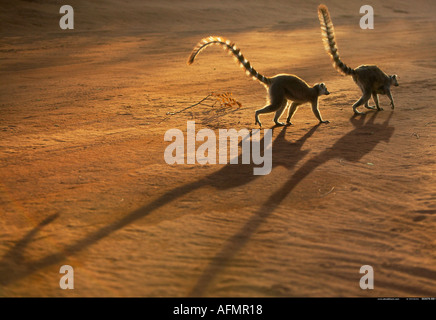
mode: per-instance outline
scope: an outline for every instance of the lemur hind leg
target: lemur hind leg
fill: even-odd
[[[379,104],[378,94],[375,92],[373,92],[372,95],[373,99],[375,103],[375,107],[376,107],[378,111],[382,111],[384,109],[380,107]]]
[[[362,97],[355,103],[354,103],[352,107],[355,114],[366,114],[363,112],[361,112],[357,110],[358,107],[362,105],[366,105],[371,96],[371,93],[364,93]]]
[[[372,97],[375,104],[375,106],[369,106],[369,99],[366,103],[365,106],[367,109],[374,110],[382,111],[384,109],[379,106],[379,101],[377,92],[373,91],[375,92],[372,92]]]
[[[262,126],[262,125],[259,119],[259,115],[261,114],[270,113],[276,111],[277,111],[276,114],[275,120],[276,120],[277,114],[280,113],[280,116],[283,111],[284,107],[282,107],[282,103],[274,103],[276,104],[270,103],[272,104],[267,105],[261,109],[256,110],[255,113],[255,125],[258,124],[260,125],[258,126]]]
[[[281,117],[285,110],[287,106],[287,102],[285,99],[282,103],[282,105],[278,111],[277,109],[274,119],[275,124],[279,126],[285,126],[285,123],[281,122],[279,122],[280,117]]]
[[[290,121],[292,117],[295,113],[297,109],[300,104],[296,102],[292,102],[292,103],[289,109],[288,114],[287,120],[287,124],[292,125],[291,121]]]
[[[258,126],[262,126],[258,116],[261,114],[270,113],[276,111],[277,111],[274,120],[278,125],[278,119],[283,112],[286,105],[287,100],[285,98],[284,93],[282,89],[276,86],[272,86],[269,90],[270,104],[265,106],[264,108],[256,110],[255,113],[255,125],[258,124],[260,125]]]
[[[365,104],[365,108],[367,109],[374,110],[376,109],[376,106],[369,106],[369,102],[368,100]]]

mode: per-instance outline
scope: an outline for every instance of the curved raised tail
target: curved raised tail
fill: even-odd
[[[264,76],[259,73],[251,66],[249,61],[246,59],[244,57],[240,51],[233,42],[222,37],[211,36],[201,40],[193,50],[188,60],[188,65],[192,64],[197,55],[208,46],[214,44],[222,46],[226,50],[233,54],[236,60],[241,66],[245,68],[247,75],[250,76],[264,84],[268,86],[271,82],[270,78]]]
[[[331,57],[333,61],[333,65],[337,71],[343,74],[347,75],[351,75],[355,73],[354,69],[351,68],[341,61],[339,55],[337,45],[336,45],[334,29],[330,16],[328,9],[325,5],[321,4],[318,8],[318,15],[321,26],[322,34],[323,38],[324,46],[327,52]]]

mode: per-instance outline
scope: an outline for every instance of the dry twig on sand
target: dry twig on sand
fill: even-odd
[[[202,105],[209,107],[214,109],[212,109],[202,113],[209,115],[211,111],[215,111],[216,115],[212,115],[207,119],[202,122],[208,123],[211,119],[215,119],[218,117],[225,115],[230,112],[222,113],[230,108],[237,107],[238,109],[242,107],[242,104],[232,97],[232,93],[228,92],[224,93],[210,93],[205,97],[198,102],[191,105],[178,111],[172,112],[167,112],[166,115],[172,116],[186,111],[197,106]],[[168,119],[168,116],[159,122],[160,123]],[[204,103],[208,101],[210,103]]]

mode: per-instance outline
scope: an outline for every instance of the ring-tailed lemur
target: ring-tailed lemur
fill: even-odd
[[[378,94],[384,94],[388,96],[391,101],[391,106],[393,110],[395,106],[393,98],[390,89],[391,85],[398,86],[397,75],[388,75],[375,65],[362,65],[354,69],[351,68],[344,63],[340,59],[336,42],[333,24],[330,17],[329,11],[325,5],[320,5],[318,8],[318,15],[321,26],[323,39],[327,53],[332,57],[333,64],[337,71],[345,75],[351,75],[353,79],[362,91],[363,95],[353,106],[353,111],[357,114],[363,114],[356,109],[363,104],[368,109],[384,110],[379,105]],[[376,106],[369,106],[368,102],[371,96],[372,96]]]
[[[308,102],[312,103],[312,109],[318,120],[322,123],[329,123],[329,121],[323,121],[318,108],[318,97],[322,95],[328,95],[329,93],[324,83],[315,84],[312,88],[302,79],[294,75],[284,74],[280,74],[273,77],[266,77],[257,72],[245,58],[235,44],[225,38],[221,37],[210,36],[201,40],[194,49],[189,57],[188,64],[192,64],[199,53],[208,46],[214,44],[219,45],[233,54],[236,59],[245,69],[247,74],[262,83],[266,88],[268,92],[269,102],[266,106],[255,111],[255,124],[261,125],[259,118],[260,114],[275,112],[274,122],[278,125],[286,125],[278,121],[288,105],[287,100],[292,101],[287,118],[287,123],[291,124],[290,120],[299,105]]]

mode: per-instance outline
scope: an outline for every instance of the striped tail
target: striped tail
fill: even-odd
[[[240,50],[235,44],[225,38],[221,37],[210,36],[201,40],[194,49],[191,54],[188,61],[188,65],[192,64],[197,55],[208,46],[214,44],[219,45],[223,47],[223,49],[227,50],[234,55],[236,60],[241,66],[245,68],[247,75],[252,77],[267,86],[271,84],[271,79],[264,76],[259,73],[251,66],[249,61],[245,59]]]
[[[328,9],[325,5],[321,4],[318,8],[318,16],[320,21],[322,33],[323,38],[324,46],[327,52],[331,57],[333,61],[333,65],[337,71],[343,74],[347,75],[351,75],[355,73],[355,71],[340,60],[339,55],[338,49],[336,44],[333,23],[332,23]]]

